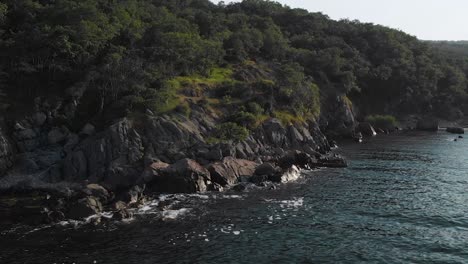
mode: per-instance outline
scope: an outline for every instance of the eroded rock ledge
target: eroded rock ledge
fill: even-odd
[[[148,114],[141,120],[122,119],[100,132],[96,132],[95,125],[88,123],[76,131],[59,120],[67,116],[73,116],[73,106],[55,105],[48,103],[46,107],[37,106],[38,111],[25,119],[12,122],[11,137],[0,133],[0,169],[4,176],[0,178],[1,206],[5,214],[13,219],[19,219],[14,215],[28,214],[46,216],[44,221],[54,221],[65,218],[82,218],[106,209],[116,212],[122,217],[127,217],[126,208],[137,203],[147,194],[160,193],[191,193],[231,189],[240,190],[247,184],[266,186],[266,182],[286,182],[301,169],[311,169],[319,167],[344,167],[347,163],[340,157],[329,154],[330,145],[316,122],[284,126],[278,119],[270,119],[257,128],[246,140],[239,142],[208,143],[206,139],[210,137],[216,126],[217,120],[200,109],[194,110],[190,118],[182,116],[168,116],[158,117]],[[16,210],[29,202],[34,203],[29,208],[36,208],[37,212],[23,212]]]

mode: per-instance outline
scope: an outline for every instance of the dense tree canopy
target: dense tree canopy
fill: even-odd
[[[207,0],[4,0],[0,5],[0,94],[26,99],[41,95],[81,90],[97,99],[89,112],[102,113],[107,109],[124,109],[128,111],[149,108],[161,113],[185,108],[189,98],[214,104],[213,97],[223,98],[225,105],[240,104],[244,105],[255,100],[263,110],[252,114],[260,116],[281,112],[303,117],[318,117],[321,106],[329,96],[346,95],[354,101],[362,115],[381,114],[435,113],[444,117],[455,118],[468,111],[465,107],[467,99],[468,52],[464,49],[439,43],[426,43],[400,31],[376,25],[347,20],[335,21],[320,13],[311,13],[301,9],[293,9],[272,1],[248,0],[238,3],[216,5]],[[216,92],[208,93],[206,87],[214,87]],[[187,87],[194,88],[190,93],[185,92]],[[244,77],[249,69],[251,78]]]

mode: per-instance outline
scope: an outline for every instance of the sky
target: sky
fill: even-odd
[[[417,37],[423,40],[468,40],[468,0],[358,0],[277,0],[277,2],[296,8],[302,8],[314,12],[321,12],[336,20],[346,18],[352,20],[356,19],[362,22],[369,22],[382,25],[401,30]],[[215,0],[211,0],[216,3],[220,1]],[[234,1],[225,0],[226,3]]]

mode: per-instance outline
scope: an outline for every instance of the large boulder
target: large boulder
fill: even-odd
[[[460,127],[449,127],[445,130],[449,133],[458,134],[463,134],[465,133],[464,128]]]
[[[76,220],[82,220],[90,216],[98,214],[102,212],[103,208],[102,204],[98,198],[90,196],[91,197],[86,197],[79,200],[75,202],[71,205],[70,206],[66,215],[68,218]]]
[[[417,130],[428,131],[438,131],[439,127],[439,120],[435,118],[431,117],[421,118],[417,123]]]
[[[320,157],[315,165],[318,167],[338,168],[343,168],[348,167],[348,163],[347,162],[344,158],[339,155],[334,154],[334,155]]]
[[[355,117],[354,108],[351,101],[345,96],[329,96],[326,101],[323,105],[321,113],[320,124],[322,131],[332,138],[338,138],[343,137],[348,138],[352,137],[357,123]]]
[[[46,121],[47,119],[47,115],[42,112],[38,112],[34,114],[33,113],[32,119],[35,125],[39,127],[43,125]]]
[[[313,168],[314,166],[317,162],[317,158],[320,157],[320,154],[316,154],[316,156],[312,156],[304,152],[298,151],[288,151],[287,153],[278,159],[278,165],[284,170],[288,169],[295,165],[296,166],[300,168],[307,169]]]
[[[278,173],[279,169],[272,163],[267,162],[260,165],[255,169],[255,175],[272,175]]]
[[[143,172],[139,183],[143,184],[150,183],[155,180],[158,176],[160,176],[162,171],[170,166],[168,163],[165,163],[161,161],[158,161],[151,163]]]
[[[240,178],[244,176],[249,177],[253,175],[255,171],[257,164],[251,161],[240,159],[236,159],[232,157],[225,157],[221,162],[217,162],[209,166],[208,169],[210,172],[212,181],[221,185],[221,186],[232,185],[238,183]]]
[[[49,144],[55,144],[63,142],[67,138],[67,134],[65,132],[58,128],[53,128],[48,134],[48,140]]]
[[[64,172],[65,180],[70,181],[80,181],[87,180],[101,184],[111,190],[122,188],[127,188],[135,185],[142,173],[144,152],[142,140],[138,132],[134,129],[131,121],[124,119],[119,122],[111,126],[106,130],[92,137],[88,138],[75,147],[72,152],[68,154],[64,161]]]
[[[105,203],[106,202],[110,201],[112,198],[111,194],[103,187],[97,184],[88,184],[84,190],[82,191],[88,196],[92,196],[98,198],[100,201]]]
[[[183,159],[160,171],[160,176],[156,177],[151,184],[152,190],[163,193],[187,193],[206,192],[212,185],[210,174],[208,170],[195,161],[190,159]]]

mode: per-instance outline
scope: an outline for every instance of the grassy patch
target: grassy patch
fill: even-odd
[[[371,116],[367,116],[365,120],[369,123],[376,128],[379,128],[385,130],[391,130],[395,129],[398,125],[397,119],[393,116],[389,115],[369,115]]]
[[[233,71],[229,68],[212,68],[208,76],[197,75],[185,76],[179,76],[167,81],[167,83],[179,91],[182,88],[200,89],[202,87],[207,87],[211,88],[215,87],[224,83],[231,83],[235,82],[232,77]]]
[[[223,123],[217,126],[212,137],[211,137],[207,139],[207,143],[211,144],[230,141],[239,142],[244,140],[248,137],[250,133],[248,129],[235,123],[231,122],[226,122],[228,123]]]
[[[305,121],[303,117],[299,116],[298,116],[287,111],[274,111],[274,117],[280,120],[281,123],[286,126],[287,125],[298,123],[302,123]]]

